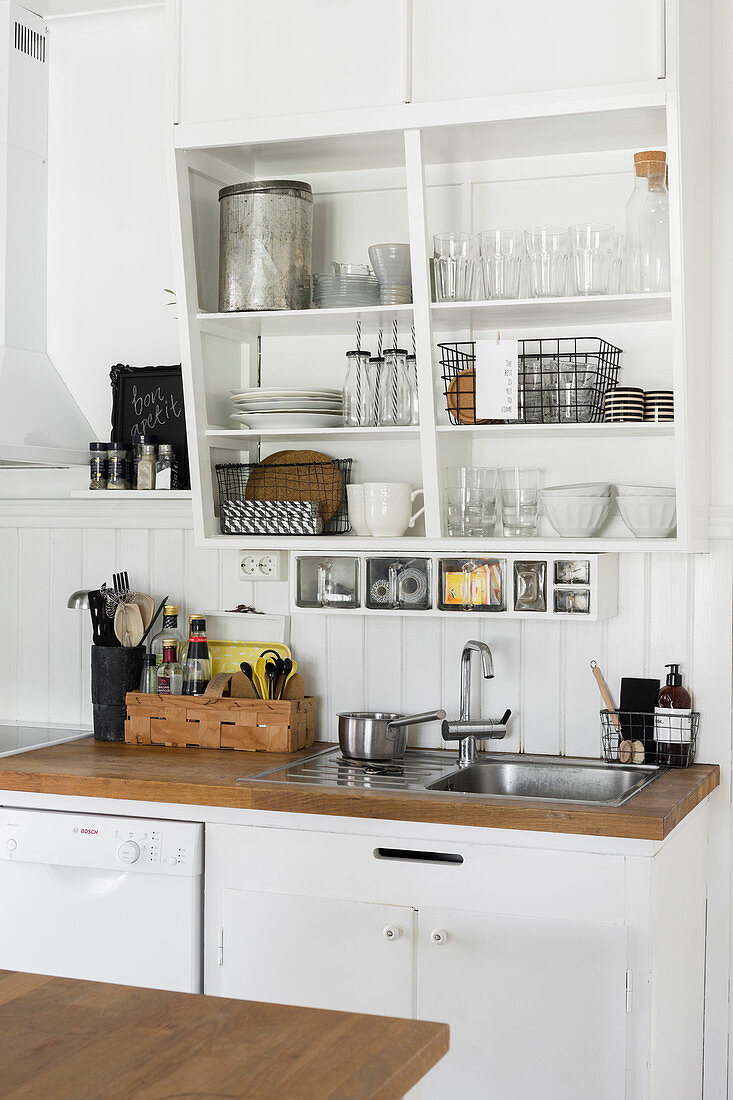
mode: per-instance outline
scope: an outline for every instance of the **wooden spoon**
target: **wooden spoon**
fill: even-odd
[[[118,606],[115,613],[114,624],[115,634],[123,647],[128,648],[133,648],[139,645],[145,630],[140,607],[135,603],[125,603]]]
[[[153,599],[150,595],[141,592],[135,593],[131,596],[131,602],[135,603],[140,609],[144,629],[147,630],[155,611],[155,604]]]

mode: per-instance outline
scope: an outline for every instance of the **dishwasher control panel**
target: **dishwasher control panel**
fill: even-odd
[[[0,860],[119,870],[190,877],[203,874],[203,825],[198,823],[8,808],[3,806],[0,810]]]

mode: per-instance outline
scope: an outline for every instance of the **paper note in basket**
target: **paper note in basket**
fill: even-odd
[[[477,420],[517,420],[519,415],[518,410],[518,340],[477,340],[475,346],[475,408]]]

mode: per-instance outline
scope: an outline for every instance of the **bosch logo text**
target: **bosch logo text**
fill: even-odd
[[[81,828],[80,833],[83,835],[98,835],[98,830],[90,828]]]

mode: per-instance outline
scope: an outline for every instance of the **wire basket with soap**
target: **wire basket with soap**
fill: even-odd
[[[610,763],[657,765],[667,767],[686,767],[694,762],[698,735],[700,716],[699,712],[683,713],[671,709],[661,713],[654,713],[604,709],[600,711],[603,759]]]

